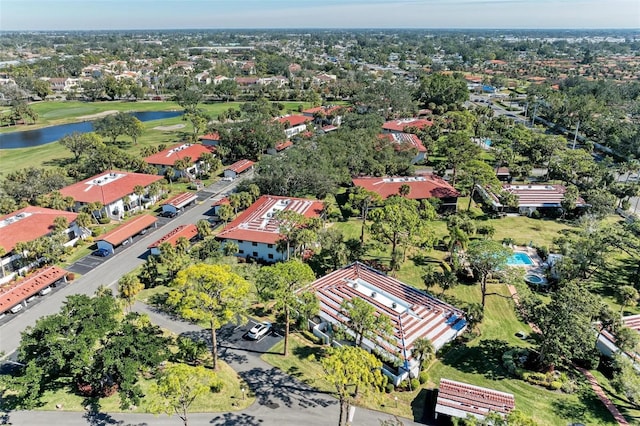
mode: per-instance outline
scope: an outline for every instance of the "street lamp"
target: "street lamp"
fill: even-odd
[[[243,402],[245,399],[245,394],[246,390],[244,386],[241,387],[242,396]]]
[[[394,398],[395,404],[395,408],[398,408],[398,398],[396,395]]]

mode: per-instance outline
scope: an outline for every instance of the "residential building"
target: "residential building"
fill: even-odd
[[[216,151],[214,147],[202,144],[193,144],[185,143],[183,144],[178,144],[159,152],[144,158],[145,162],[157,168],[160,175],[164,175],[168,167],[173,167],[177,177],[183,176],[192,179],[202,173],[206,172],[204,163],[201,160],[203,154],[212,154]],[[187,159],[189,162],[189,167],[184,170],[178,170],[174,167],[177,161]]]
[[[441,200],[442,209],[451,209],[455,210],[457,206],[457,200],[460,194],[453,186],[443,179],[433,174],[425,174],[416,176],[376,177],[368,177],[352,178],[353,186],[359,186],[376,193],[383,199],[385,199],[393,195],[400,195],[401,189],[406,185],[410,191],[404,197],[411,199],[420,200],[435,198]]]
[[[65,246],[72,245],[84,234],[75,221],[77,217],[77,213],[40,207],[29,206],[9,214],[0,217],[0,246],[5,252],[0,258],[0,264],[1,268],[0,283],[5,282],[13,278],[16,272],[28,269],[21,264],[22,253],[16,253],[14,249],[19,242],[29,242],[51,234],[54,230],[56,218],[63,217],[67,220],[68,226],[64,231],[67,236]]]
[[[536,211],[541,211],[553,209],[561,209],[566,189],[563,185],[555,184],[503,184],[502,189],[505,193],[512,194],[517,198],[517,207],[511,207],[503,205],[500,196],[490,189],[477,185],[478,191],[486,201],[496,210],[513,210],[523,215],[530,215]],[[587,206],[586,202],[581,197],[577,197],[576,204],[576,208],[582,208]]]
[[[199,139],[203,145],[208,146],[215,146],[219,145],[220,139],[220,134],[216,132],[212,132],[214,133],[209,133],[202,136]]]
[[[382,140],[393,144],[395,150],[398,151],[415,150],[416,154],[410,163],[415,164],[424,160],[427,153],[427,150],[417,135],[409,133],[398,132],[384,133],[378,136]]]
[[[615,354],[621,351],[617,344],[617,340],[615,333],[605,328],[601,328],[598,335],[596,346],[602,354],[608,357],[612,357]],[[622,318],[622,325],[640,333],[640,315],[630,315]],[[640,360],[640,353],[635,352],[633,353],[625,353],[623,354],[637,361]]]
[[[514,395],[507,393],[472,385],[447,379],[441,377],[436,404],[435,411],[436,419],[440,413],[451,417],[464,418],[471,416],[481,420],[485,418],[488,414],[493,412],[505,416],[515,409],[515,402]]]
[[[150,185],[163,179],[162,176],[128,172],[123,171],[109,170],[61,189],[60,193],[65,197],[71,196],[75,201],[74,211],[78,211],[84,206],[97,202],[101,203],[103,207],[93,212],[99,216],[104,216],[114,219],[123,219],[125,210],[125,197],[128,197],[130,203],[138,205],[146,205],[152,202],[147,196]],[[140,195],[134,192],[137,186],[144,188],[145,192]]]
[[[323,106],[315,107],[303,110],[302,114],[313,119],[316,126],[322,127],[328,125],[332,125],[337,127],[341,126],[342,116],[341,114],[345,107],[338,105],[329,105],[327,106]]]
[[[56,266],[49,266],[31,274],[27,277],[14,282],[9,285],[0,288],[0,315],[9,312],[16,313],[27,307],[27,300],[39,294],[43,295],[51,291],[46,289],[66,281],[66,277],[67,271]]]
[[[322,201],[298,198],[263,195],[253,204],[225,227],[216,237],[224,243],[233,242],[237,244],[239,249],[238,255],[242,257],[249,257],[267,262],[274,262],[288,258],[283,252],[278,250],[277,243],[282,237],[279,223],[277,219],[277,213],[283,211],[292,211],[309,218],[321,217],[324,207]]]
[[[374,338],[363,338],[363,348],[380,354],[394,362],[384,364],[383,371],[396,385],[408,377],[417,377],[420,370],[419,361],[412,353],[415,341],[422,338],[428,339],[437,351],[465,330],[467,322],[462,311],[426,293],[359,262],[355,262],[314,281],[307,289],[314,291],[320,301],[320,317],[324,323],[332,324],[331,328],[340,327],[350,334],[355,334],[348,329],[349,320],[343,308],[345,303],[358,298],[370,304],[375,310],[375,316],[384,315],[388,317],[393,329],[391,336],[378,335]],[[321,324],[314,326],[314,334],[322,334],[321,330],[329,328]]]
[[[193,224],[181,225],[175,228],[170,232],[147,247],[152,255],[161,255],[160,244],[167,243],[174,247],[176,246],[177,241],[181,238],[185,238],[190,242],[198,235],[198,231],[196,225]]]
[[[307,131],[307,124],[313,121],[313,118],[303,115],[288,115],[275,119],[285,127],[284,131],[287,139],[288,139],[296,135]]]
[[[274,148],[271,148],[267,149],[267,154],[272,155],[274,155],[289,148],[293,146],[293,142],[289,140],[286,140],[286,141],[276,144]]]
[[[384,133],[405,133],[409,129],[413,128],[418,129],[424,129],[425,127],[429,127],[433,125],[433,122],[429,120],[416,118],[407,118],[403,119],[395,120],[385,122],[382,127]]]

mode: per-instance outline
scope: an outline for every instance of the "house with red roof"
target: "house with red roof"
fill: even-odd
[[[463,418],[473,417],[482,420],[490,413],[497,413],[503,417],[507,415],[515,409],[515,399],[513,394],[511,394],[448,379],[441,378],[434,412],[437,419],[439,414],[451,417]]]
[[[214,132],[203,135],[199,138],[200,142],[204,145],[209,146],[215,146],[219,145],[220,140],[220,136],[218,132]]]
[[[374,307],[376,316],[384,315],[388,317],[392,326],[392,333],[388,336],[378,335],[374,338],[363,338],[364,349],[384,353],[393,361],[383,366],[383,371],[396,385],[408,377],[417,377],[420,369],[419,361],[412,353],[415,341],[422,338],[429,339],[436,351],[461,334],[466,329],[467,323],[463,311],[432,296],[362,263],[355,262],[318,279],[304,289],[314,291],[320,302],[320,317],[322,322],[314,327],[314,334],[319,335],[318,331],[328,328],[321,323],[331,324],[333,328],[347,326],[350,320],[343,309],[344,304],[357,298]],[[346,332],[353,336],[353,332],[346,327]]]
[[[490,188],[486,188],[480,185],[477,186],[478,191],[485,200],[496,210],[512,210],[524,215],[530,216],[535,211],[541,211],[555,209],[562,209],[562,202],[565,197],[566,189],[563,185],[557,184],[502,184],[502,191],[508,194],[513,194],[517,199],[517,207],[511,207],[503,205],[500,195]],[[589,206],[582,197],[578,197],[576,201],[576,208],[583,208]]]
[[[159,174],[164,175],[168,167],[174,167],[177,161],[188,159],[190,166],[183,171],[176,170],[176,176],[185,175],[185,177],[192,178],[206,171],[204,162],[201,159],[204,154],[213,154],[215,151],[215,147],[202,144],[193,144],[186,143],[182,144],[177,144],[164,150],[144,158],[145,162],[157,168]]]
[[[307,124],[312,122],[314,118],[303,115],[288,115],[274,119],[285,127],[285,134],[287,139],[292,137],[300,133],[307,131]]]
[[[291,140],[287,140],[277,144],[272,148],[268,148],[266,152],[270,155],[274,155],[287,149],[293,146],[293,142]]]
[[[401,189],[406,185],[409,189],[409,193],[403,196],[410,199],[421,200],[436,198],[440,200],[442,209],[451,209],[455,210],[457,206],[457,200],[460,194],[453,186],[443,179],[433,174],[425,174],[414,176],[376,177],[361,177],[352,179],[353,185],[362,187],[367,190],[377,193],[383,200],[394,195],[400,195]]]
[[[181,225],[175,228],[170,232],[165,235],[158,240],[151,244],[147,247],[152,255],[161,255],[160,244],[167,243],[174,247],[176,246],[177,241],[181,238],[185,238],[190,242],[198,235],[198,231],[196,225],[193,224]]]
[[[319,106],[303,110],[302,114],[313,119],[315,125],[321,127],[331,125],[338,127],[341,125],[342,116],[341,114],[345,107],[338,105],[329,105],[327,106]]]
[[[403,133],[412,128],[421,129],[432,126],[433,122],[429,120],[416,118],[404,118],[406,119],[401,119],[389,121],[385,122],[382,127],[383,133]]]
[[[5,251],[0,260],[1,270],[0,283],[10,280],[22,267],[20,260],[24,254],[15,252],[15,247],[20,242],[30,242],[49,235],[54,231],[56,218],[63,217],[67,220],[68,226],[63,232],[68,236],[64,246],[71,246],[84,234],[75,221],[77,217],[77,213],[40,207],[30,206],[0,217],[0,246]]]
[[[415,150],[416,154],[410,163],[414,164],[423,161],[428,151],[416,134],[397,132],[392,133],[384,133],[379,135],[379,139],[391,143],[396,151],[400,151]]]
[[[75,201],[74,211],[79,211],[82,207],[92,203],[100,202],[103,207],[96,213],[100,216],[104,216],[119,220],[124,216],[125,208],[125,197],[129,198],[130,203],[145,205],[150,203],[148,192],[150,186],[154,183],[163,180],[163,176],[129,172],[123,171],[109,170],[102,173],[63,188],[59,192],[65,197],[71,196]],[[134,189],[139,186],[144,189],[144,193],[140,195],[136,194]]]
[[[222,243],[233,242],[237,244],[239,249],[238,255],[242,257],[249,257],[268,262],[274,262],[287,258],[283,252],[278,251],[277,243],[282,237],[280,230],[280,224],[277,218],[277,213],[283,211],[292,211],[300,214],[308,218],[316,218],[321,216],[324,208],[322,201],[299,198],[263,195],[247,209],[231,222],[216,236]]]
[[[227,167],[224,171],[224,177],[227,178],[235,179],[238,175],[246,172],[253,169],[255,162],[250,160],[244,159],[238,161]]]

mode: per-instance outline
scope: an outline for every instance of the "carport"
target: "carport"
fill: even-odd
[[[112,253],[114,253],[115,248],[126,242],[131,242],[133,237],[134,236],[155,225],[157,218],[148,214],[144,214],[136,217],[105,234],[99,237],[97,244],[98,249],[104,249],[108,250]]]
[[[197,201],[197,194],[192,193],[188,192],[183,192],[185,193],[180,193],[166,201],[162,205],[162,213],[168,212],[173,213],[177,213],[181,209]]]

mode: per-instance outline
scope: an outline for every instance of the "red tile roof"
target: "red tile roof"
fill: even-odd
[[[290,147],[293,146],[293,142],[289,140],[277,144],[275,147],[275,150],[278,151],[278,152]]]
[[[306,115],[312,116],[317,113],[322,113],[325,115],[329,115],[335,112],[337,112],[344,108],[343,106],[337,105],[331,105],[329,106],[320,106],[303,110],[302,112],[305,116]]]
[[[209,133],[204,135],[199,138],[201,140],[207,140],[218,141],[220,140],[220,136],[218,132],[212,132],[214,133]]]
[[[176,243],[179,238],[183,237],[189,240],[193,239],[198,233],[196,225],[193,224],[183,225],[177,227],[167,234],[147,247],[149,249],[161,246],[161,244],[166,242],[170,244],[175,247]]]
[[[116,247],[129,238],[135,235],[154,224],[157,220],[157,218],[148,214],[144,214],[134,218],[105,234],[98,237],[97,240],[102,241],[106,241]]]
[[[219,239],[229,239],[247,241],[269,244],[275,244],[281,237],[279,231],[279,225],[276,219],[273,218],[273,213],[277,211],[294,211],[303,215],[308,218],[319,217],[322,212],[324,207],[321,201],[298,198],[263,195],[253,204],[223,229],[217,236]]]
[[[275,120],[282,124],[287,128],[290,128],[307,123],[312,121],[313,118],[302,115],[287,115],[289,116],[280,117]]]
[[[389,131],[396,132],[404,132],[408,128],[414,127],[421,129],[425,127],[429,127],[433,125],[433,122],[429,120],[414,118],[410,118],[408,119],[404,119],[389,121],[383,124],[382,128]]]
[[[244,159],[236,162],[226,168],[225,170],[229,170],[239,174],[251,168],[255,164],[253,161]]]
[[[83,203],[90,203],[98,201],[106,205],[118,200],[126,196],[134,193],[134,187],[138,185],[147,187],[153,183],[163,179],[162,176],[121,171],[110,170],[61,189],[60,192],[63,196],[71,196],[75,201]]]
[[[214,207],[222,205],[229,205],[230,203],[228,197],[224,197],[216,201],[212,204],[212,207]]]
[[[466,322],[462,311],[413,287],[359,262],[355,262],[314,281],[308,288],[315,292],[320,301],[321,315],[324,319],[333,323],[345,323],[349,319],[342,314],[342,302],[358,298],[373,306],[377,315],[384,315],[388,316],[393,328],[392,348],[388,344],[378,343],[394,355],[401,354],[402,359],[411,360],[411,350],[416,339],[427,337],[437,350],[466,328]]]
[[[51,266],[34,273],[27,277],[0,289],[0,313],[5,312],[24,300],[36,294],[41,290],[63,278],[68,271],[55,266]]]
[[[47,235],[53,231],[54,222],[57,217],[65,217],[69,223],[73,222],[77,217],[77,213],[40,207],[29,206],[9,214],[0,217],[0,246],[9,254],[18,242],[25,242],[32,241],[40,237]]]
[[[207,146],[200,144],[177,144],[171,147],[143,159],[145,162],[152,165],[156,165],[173,166],[177,160],[183,159],[190,156],[192,164],[199,160],[204,153],[213,153],[216,149],[213,147]]]
[[[367,177],[355,178],[352,180],[354,185],[362,187],[378,194],[384,199],[394,195],[399,195],[400,188],[404,185],[408,185],[410,189],[409,194],[405,197],[418,200],[432,198],[440,198],[459,197],[460,195],[458,191],[446,181],[439,177],[434,175],[419,175],[412,177]]]
[[[401,150],[407,147],[416,149],[420,152],[427,152],[427,150],[424,146],[422,142],[417,135],[408,133],[385,133],[378,136],[381,139],[386,140],[395,144],[395,150]]]
[[[169,199],[163,202],[162,205],[171,205],[177,209],[181,208],[186,205],[197,200],[197,195],[193,193],[187,192],[183,192],[185,193],[180,193]]]
[[[502,188],[504,191],[512,193],[518,196],[518,207],[561,207],[561,203],[564,198],[564,194],[567,190],[563,185],[555,184],[533,184],[529,185],[525,184],[503,184]],[[501,206],[499,199],[493,192],[487,192],[491,198],[494,205]],[[585,200],[578,196],[576,205],[579,207],[586,205]]]
[[[495,412],[503,414],[507,414],[515,409],[515,400],[513,395],[507,393],[472,385],[447,379],[441,377],[436,404],[435,412],[463,418],[468,414],[485,416],[491,412]]]

